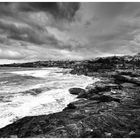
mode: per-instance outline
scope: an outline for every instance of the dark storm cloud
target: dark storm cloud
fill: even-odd
[[[41,59],[45,57],[49,59],[49,56],[53,58],[57,57],[61,57],[64,55],[58,52],[59,49],[70,48],[61,41],[63,40],[59,40],[53,35],[47,31],[47,25],[52,24],[56,20],[61,22],[61,20],[73,21],[76,12],[79,8],[79,3],[0,3],[0,34],[1,32],[0,39],[0,59],[15,60],[28,59],[34,59],[39,58]],[[55,51],[55,48],[58,48],[58,50]],[[39,45],[40,47],[37,46]]]
[[[28,12],[33,11],[33,12],[37,12],[41,11],[48,12],[54,16],[56,18],[65,18],[71,20],[74,16],[76,12],[80,7],[80,3],[76,2],[27,2],[29,3],[23,2],[19,3],[15,2],[4,2],[2,3],[1,1],[0,6],[0,13],[1,11],[0,15],[4,14],[6,15],[10,15],[18,11]]]
[[[32,11],[36,12],[38,11],[42,11],[50,13],[52,15],[57,19],[63,19],[72,20],[76,12],[80,7],[80,4],[75,2],[67,3],[68,2],[63,3],[57,2],[39,2],[35,3],[32,2],[28,3],[19,3],[18,6],[19,10],[26,12],[29,11],[27,12]]]
[[[10,8],[9,10],[10,6],[10,3],[6,2],[2,3],[0,3],[0,15],[10,15]]]
[[[37,45],[41,45],[46,44],[46,46],[50,45],[54,48],[57,47],[55,48],[63,49],[63,48],[67,49],[71,48],[71,46],[63,44],[63,42],[58,40],[52,35],[48,33],[46,28],[43,24],[41,20],[36,21],[36,23],[33,18],[32,20],[29,16],[30,12],[32,17],[32,15],[35,16],[41,12],[48,14],[48,13],[54,17],[54,21],[56,19],[61,21],[61,19],[69,20],[69,21],[74,19],[74,16],[77,10],[79,9],[80,5],[79,3],[54,3],[56,2],[42,3],[38,2],[36,3],[0,3],[0,16],[2,20],[2,22],[0,19],[0,29],[5,30],[3,31],[6,35],[8,40],[9,39],[13,39],[19,41],[23,41],[36,44]],[[23,26],[18,26],[19,22],[23,24]],[[44,17],[39,16],[42,20]],[[12,19],[14,21],[10,22],[8,22]],[[38,17],[34,19],[37,20]],[[10,20],[4,20],[6,19],[4,18],[8,19]],[[48,15],[44,15],[46,16],[45,19]],[[53,19],[49,19],[50,21]],[[7,42],[2,42],[5,43]]]
[[[19,27],[17,26],[13,23],[8,23],[5,21],[6,22],[0,21],[0,28],[5,31],[8,35],[7,34],[7,38],[9,38],[17,40],[21,40],[37,44],[46,44],[44,43],[56,45],[58,41],[52,36],[48,34],[43,35],[43,31],[41,30],[37,31],[39,30],[33,30],[35,29],[31,27],[23,24],[21,28],[19,25]]]
[[[0,3],[0,44],[1,54],[5,54],[2,58],[6,58],[6,51],[7,53],[7,59],[17,58],[18,59],[22,58],[28,60],[34,59],[32,60],[55,58],[84,58],[93,57],[112,54],[124,54],[137,52],[138,50],[140,51],[139,43],[140,37],[140,3],[119,2],[115,3],[107,2],[102,3],[98,2],[94,3],[71,3],[63,2],[65,3],[53,2],[38,2],[36,3],[32,2],[18,3],[15,2],[11,3]],[[6,47],[6,49],[2,48]]]

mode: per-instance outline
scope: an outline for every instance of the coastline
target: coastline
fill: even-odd
[[[16,69],[14,71],[10,69],[7,70],[8,74],[2,73],[3,77],[3,79],[1,76],[1,81],[3,81],[7,80],[7,83],[1,84],[0,91],[0,95],[1,100],[0,105],[0,119],[1,123],[0,124],[0,128],[2,128],[8,125],[8,124],[12,124],[13,122],[26,116],[47,115],[47,114],[59,112],[63,110],[69,103],[74,101],[77,100],[75,95],[69,94],[69,88],[78,86],[82,88],[85,88],[85,86],[93,81],[92,78],[90,78],[86,76],[81,76],[73,75],[69,74],[67,68],[66,70],[61,68],[53,68],[39,69],[34,68],[31,70],[26,70],[21,68],[20,70]],[[28,81],[24,81],[24,79],[26,80]],[[6,75],[6,80],[5,78]]]
[[[102,65],[95,70],[92,70],[92,74],[88,69],[85,73],[85,68],[79,70],[74,67],[70,73],[73,74],[82,75],[82,74],[100,79],[101,80],[87,86],[84,90],[84,92],[76,92],[78,100],[67,105],[67,107],[60,112],[47,115],[33,116],[28,116],[18,120],[12,124],[0,129],[0,138],[17,138],[15,137],[23,138],[129,138],[140,137],[140,118],[139,120],[140,112],[140,99],[139,95],[140,89],[140,72],[139,68],[133,69],[125,68],[121,69],[114,66],[113,67],[107,66],[110,68],[107,70],[103,68],[104,62],[102,62]],[[110,64],[114,64],[112,61]],[[132,68],[134,64],[133,62]]]

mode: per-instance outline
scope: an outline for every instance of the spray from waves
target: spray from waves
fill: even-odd
[[[41,115],[53,113],[61,111],[64,108],[71,102],[77,100],[76,96],[69,94],[68,89],[72,87],[78,87],[85,88],[85,86],[98,80],[99,79],[93,79],[89,77],[84,76],[84,75],[80,76],[68,74],[64,74],[64,72],[68,70],[66,70],[59,68],[47,68],[43,69],[37,70],[36,69],[25,71],[19,71],[11,72],[18,75],[27,76],[31,76],[43,78],[43,80],[38,83],[37,83],[33,86],[28,85],[28,89],[30,87],[30,90],[27,90],[27,89],[24,85],[24,83],[21,87],[21,91],[17,92],[16,87],[14,93],[15,94],[5,94],[8,96],[4,96],[4,98],[8,98],[9,102],[0,102],[0,113],[1,111],[0,118],[0,128],[5,126],[15,121],[15,120],[26,116]],[[30,80],[29,78],[26,82]]]
[[[43,78],[49,75],[50,74],[54,74],[52,75],[56,74],[59,75],[57,74],[61,75],[66,72],[69,72],[71,70],[69,69],[55,68],[41,68],[40,70],[36,69],[38,70],[28,70],[24,71],[26,70],[22,71],[15,71],[10,73],[21,75],[24,76],[30,76]]]

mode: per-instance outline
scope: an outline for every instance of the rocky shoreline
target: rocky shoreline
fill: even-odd
[[[0,138],[13,138],[17,137],[22,138],[30,137],[41,138],[101,138],[99,137],[106,138],[119,138],[140,137],[140,95],[139,97],[140,89],[140,72],[137,68],[137,70],[128,70],[101,72],[93,72],[91,76],[101,79],[101,80],[89,85],[84,89],[77,88],[68,90],[72,94],[77,94],[78,101],[73,102],[67,105],[67,107],[60,112],[48,115],[34,116],[25,117],[1,129],[0,130]]]

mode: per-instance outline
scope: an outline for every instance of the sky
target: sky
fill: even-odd
[[[78,60],[91,59],[96,57],[100,57],[116,55],[132,55],[140,52],[140,3],[126,2],[91,2],[87,3],[65,2],[42,2],[18,3],[14,2],[8,3],[2,3],[1,1],[0,6],[0,64],[7,63],[14,63],[35,61],[54,60]]]

